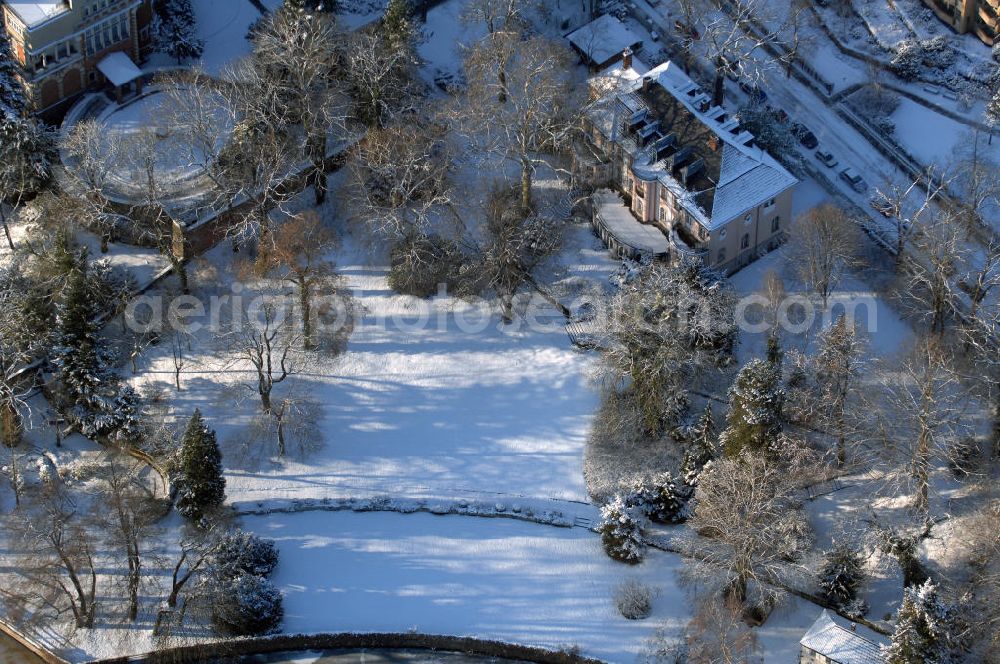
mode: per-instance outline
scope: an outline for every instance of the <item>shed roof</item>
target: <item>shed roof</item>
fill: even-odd
[[[836,622],[825,608],[817,619],[800,641],[800,644],[811,650],[820,654],[839,664],[884,664],[879,643],[860,634],[855,631]]]
[[[628,48],[637,46],[643,41],[638,37],[616,17],[604,14],[593,21],[570,33],[567,38],[573,46],[593,63],[597,65],[604,65]]]

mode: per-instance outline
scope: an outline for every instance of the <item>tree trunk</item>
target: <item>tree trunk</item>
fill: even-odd
[[[3,209],[4,205],[2,201],[0,201],[0,225],[2,225],[10,250],[15,252],[15,246],[12,237],[12,235],[7,222],[6,216]]]
[[[326,164],[327,140],[325,136],[313,142],[314,144],[310,149],[313,156],[313,164],[312,171],[310,175],[310,184],[313,186],[315,195],[315,204],[318,206],[323,204],[327,198]]]
[[[723,105],[725,91],[724,87],[725,81],[725,63],[722,57],[718,56],[715,61],[715,73],[713,97],[712,105],[717,106]]]
[[[270,414],[272,411],[270,388],[265,387],[262,382],[259,388],[259,392],[261,399],[262,409],[265,414]]]
[[[303,336],[303,343],[304,349],[308,350],[314,347],[312,335],[311,304],[310,290],[308,281],[304,278],[299,280],[299,287],[300,305],[302,318]]]
[[[284,411],[277,419],[277,428],[278,450],[279,456],[284,457],[286,453],[286,444],[284,430]]]
[[[918,511],[926,514],[929,508],[929,480],[930,432],[922,428],[918,439],[917,448],[912,467],[912,476],[917,485],[917,492],[914,502],[914,508]]]
[[[532,207],[532,165],[528,159],[522,159],[521,168],[521,205],[523,214],[529,214]]]
[[[182,294],[186,295],[190,293],[188,277],[185,261],[176,257],[169,249],[167,255],[170,260],[173,273],[178,280]]]

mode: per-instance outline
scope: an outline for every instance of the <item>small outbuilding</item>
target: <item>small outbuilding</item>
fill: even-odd
[[[881,645],[888,645],[880,636],[853,623],[843,623],[824,609],[820,615],[800,641],[801,648],[799,664],[884,664],[884,658],[881,651]]]
[[[127,54],[117,50],[103,58],[97,65],[98,69],[114,88],[116,99],[120,104],[127,93],[133,92],[137,95],[141,94],[142,88],[142,72]]]
[[[574,50],[578,53],[583,61],[593,70],[601,70],[610,66],[622,58],[623,53],[627,50],[636,51],[642,47],[642,40],[633,33],[624,23],[614,16],[604,14],[589,23],[570,33],[566,36]]]

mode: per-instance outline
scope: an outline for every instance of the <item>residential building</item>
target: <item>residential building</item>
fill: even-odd
[[[991,46],[995,44],[1000,33],[1000,0],[923,0],[925,4],[933,10],[941,20],[947,23],[958,32],[963,34],[970,32],[974,34],[987,44]]]
[[[100,89],[108,85],[122,89],[132,81],[122,79],[124,74],[135,75],[134,63],[142,61],[151,48],[152,0],[0,0],[0,15],[11,42],[14,55],[23,68],[25,80],[37,113],[49,118],[58,118],[83,91]],[[133,67],[122,67],[122,56],[116,56],[101,66],[108,56],[120,52],[131,61]]]
[[[686,255],[698,257],[708,266],[730,274],[784,242],[791,219],[793,190],[798,180],[754,141],[754,137],[742,128],[738,117],[721,107],[711,105],[711,98],[675,64],[669,61],[649,71],[628,51],[621,62],[591,79],[592,105],[584,127],[596,162],[587,166],[598,187],[607,186],[618,190],[635,223],[656,227],[666,239],[666,250],[654,253],[674,259]],[[595,225],[613,248],[629,245],[625,237],[643,236],[647,247],[655,246],[645,229],[640,235],[623,227],[629,220],[609,209],[606,195],[595,209]],[[640,250],[618,250],[624,254],[644,253]]]
[[[885,664],[880,645],[887,645],[884,640],[872,633],[860,633],[865,628],[860,628],[854,623],[842,624],[839,618],[835,619],[826,609],[821,614],[800,641],[801,648],[799,664]]]
[[[573,49],[579,54],[582,61],[594,71],[604,70],[620,60],[625,50],[638,51],[644,45],[641,39],[616,17],[603,13],[598,18],[570,33],[566,37]]]

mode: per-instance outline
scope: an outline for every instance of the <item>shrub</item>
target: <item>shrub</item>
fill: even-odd
[[[221,539],[213,560],[215,574],[221,581],[247,575],[266,577],[271,574],[278,564],[278,552],[273,542],[244,531],[238,530],[227,534]]]
[[[608,556],[618,561],[633,564],[641,562],[644,554],[642,538],[642,516],[636,513],[637,509],[633,507],[629,507],[624,496],[617,494],[606,504],[601,509],[601,521],[597,529],[602,537],[602,542]]]
[[[405,238],[395,245],[391,253],[391,265],[388,277],[388,286],[398,293],[424,298],[437,294],[439,284],[445,284],[451,289],[456,286],[463,261],[462,253],[456,245],[451,241],[436,235],[417,234]]]
[[[637,620],[645,618],[651,614],[653,593],[649,587],[634,579],[630,579],[621,583],[615,590],[614,595],[615,606],[623,617],[630,620]]]
[[[243,636],[267,634],[278,630],[284,614],[281,592],[269,581],[261,576],[251,575],[243,575],[231,579],[219,586],[213,608],[213,618],[217,627],[229,633]]]

